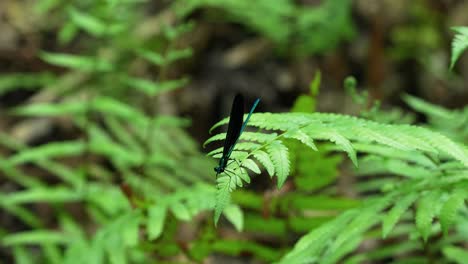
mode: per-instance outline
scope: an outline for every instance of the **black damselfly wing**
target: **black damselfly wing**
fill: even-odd
[[[244,107],[244,97],[240,94],[236,94],[235,98],[234,98],[231,110],[229,122],[223,150],[223,158],[228,159],[240,135],[242,128],[243,123]]]

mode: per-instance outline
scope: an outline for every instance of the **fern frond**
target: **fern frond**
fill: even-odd
[[[173,202],[172,204],[171,202],[170,208],[172,212],[176,218],[181,220],[188,221],[192,218],[192,216],[190,212],[185,205],[180,202]]]
[[[203,144],[203,148],[208,144],[212,142],[224,140],[226,137],[227,133],[220,133],[218,134],[217,134],[213,136],[206,140]]]
[[[243,212],[239,206],[237,205],[231,204],[224,209],[223,213],[228,220],[233,224],[237,231],[242,231],[244,224],[244,219]]]
[[[336,255],[341,252],[337,249],[339,249],[348,241],[352,240],[361,235],[368,229],[380,221],[379,212],[384,209],[391,200],[391,197],[387,197],[381,198],[376,201],[368,200],[367,202],[372,205],[366,207],[359,210],[359,214],[348,224],[344,230],[338,234],[336,238],[333,242],[327,249],[324,254],[323,258],[324,262],[327,258],[334,259],[342,256]],[[357,242],[352,245],[358,246]],[[350,250],[354,250],[354,248],[350,248]],[[350,253],[348,252],[342,252],[345,253]]]
[[[387,146],[364,143],[357,142],[352,145],[359,152],[363,153],[374,154],[383,157],[407,161],[415,164],[429,168],[436,168],[436,164],[434,164],[434,161],[430,159],[422,153],[415,151],[405,151],[397,149],[392,148]]]
[[[347,224],[359,213],[355,210],[349,210],[335,219],[310,232],[301,238],[296,244],[293,249],[280,260],[277,264],[298,263],[315,263],[319,262],[320,253],[326,248],[333,237],[346,228]]]
[[[9,205],[14,205],[18,204],[39,202],[62,203],[78,201],[84,198],[85,196],[84,194],[72,189],[63,187],[51,187],[49,188],[39,188],[26,190],[15,193],[7,196],[3,201],[4,204]]]
[[[267,171],[271,178],[273,175],[275,175],[275,166],[270,158],[267,153],[261,150],[258,150],[254,152],[253,155],[263,166]]]
[[[333,129],[325,129],[327,130],[313,132],[311,133],[315,134],[317,139],[325,140],[329,140],[331,142],[336,144],[340,149],[348,154],[348,156],[356,167],[358,166],[357,155],[350,141],[335,130]]]
[[[452,54],[451,58],[450,69],[453,69],[455,63],[461,55],[468,47],[468,27],[454,27],[451,29],[458,33],[456,34],[454,39],[452,42]]]
[[[88,33],[99,38],[108,32],[108,24],[96,17],[85,13],[80,11],[73,7],[69,7],[68,11],[71,21],[80,28],[84,30]]]
[[[275,133],[264,133],[250,132],[246,131],[248,132],[243,132],[240,138],[240,140],[252,141],[260,143],[265,143],[273,141],[278,135]]]
[[[408,171],[405,175],[412,177],[422,178],[427,174],[433,175],[433,170],[437,166],[432,159],[426,157],[437,155],[445,159],[447,155],[453,159],[458,160],[468,167],[468,153],[465,147],[456,143],[444,136],[424,128],[407,125],[389,125],[343,115],[315,113],[310,114],[304,113],[284,113],[280,114],[264,113],[256,113],[251,116],[250,122],[246,125],[277,133],[273,139],[262,144],[253,143],[250,141],[239,143],[234,152],[238,150],[244,151],[239,160],[240,164],[251,155],[257,159],[268,170],[269,174],[278,177],[278,187],[281,187],[290,172],[288,150],[281,142],[281,138],[294,138],[313,149],[315,145],[313,140],[328,140],[335,144],[337,148],[347,153],[357,167],[357,151],[365,152],[372,152],[389,156],[388,162],[379,162],[381,171],[393,172],[402,176],[402,172]],[[417,223],[425,240],[428,235],[428,228],[432,222],[427,221],[435,216],[423,217],[427,211],[422,206]],[[223,200],[228,196],[224,191],[233,190],[235,186],[241,186],[242,180],[236,176],[229,180],[225,179],[223,187]],[[399,217],[395,210],[391,219],[385,226],[384,234],[386,235]],[[227,118],[217,123],[213,128],[220,126],[228,122]],[[262,132],[251,132],[247,138],[252,138],[255,133],[261,135],[269,133]],[[223,136],[214,135],[208,142],[220,139]],[[220,153],[222,148],[208,154]],[[423,165],[414,167],[411,163]],[[233,155],[231,159],[237,159]],[[404,212],[406,208],[400,209]]]
[[[454,113],[440,106],[428,103],[421,99],[410,95],[409,94],[405,94],[404,96],[403,94],[403,100],[411,107],[419,112],[438,118],[447,119],[451,119],[455,118],[455,117]]]
[[[10,157],[8,161],[12,164],[16,165],[28,162],[44,160],[49,159],[56,157],[60,157],[75,156],[83,153],[85,149],[85,145],[84,141],[78,140],[73,141],[50,143],[46,145],[41,146],[21,151],[17,154]]]
[[[303,131],[300,129],[296,129],[298,130],[291,130],[283,134],[285,138],[290,138],[298,140],[307,146],[316,151],[317,151],[317,147],[316,147],[312,138]]]
[[[453,224],[458,210],[464,207],[465,203],[465,199],[468,198],[467,188],[463,189],[464,188],[456,188],[450,195],[446,202],[443,204],[439,214],[439,219],[444,236],[447,235],[450,227]]]
[[[236,146],[235,150],[238,151],[251,151],[261,148],[259,147],[263,146],[257,143],[249,142],[239,142],[241,143],[237,143]]]
[[[38,229],[42,227],[43,225],[41,218],[28,210],[27,205],[23,206],[19,204],[12,203],[7,201],[7,199],[6,195],[2,194],[0,194],[0,208],[1,208],[6,212],[16,217],[29,227],[32,227]]]
[[[448,155],[468,166],[468,153],[466,149],[441,134],[419,127],[407,125],[392,125],[382,124],[358,118],[343,115],[333,114],[314,113],[310,114],[302,113],[286,113],[282,114],[260,113],[255,113],[252,117],[248,125],[257,127],[268,130],[279,130],[285,132],[302,127],[304,131],[313,139],[325,139],[329,140],[332,136],[326,135],[326,133],[333,132],[344,138],[352,144],[354,142],[374,142],[380,145],[384,145],[405,151],[419,151],[431,153],[436,153],[440,155]],[[342,142],[343,149],[347,150],[349,155],[353,156],[354,149],[348,144],[338,140],[338,142]],[[284,122],[280,120],[288,120],[288,122]]]
[[[69,239],[59,232],[47,230],[35,230],[33,231],[25,231],[7,235],[3,237],[1,241],[4,246],[28,245],[29,244],[41,244],[45,243],[54,244],[66,244]]]
[[[47,73],[24,73],[4,74],[0,74],[0,96],[8,92],[19,88],[23,89],[34,90],[47,85],[51,84],[55,79],[54,75]]]
[[[382,238],[386,238],[390,232],[394,227],[401,217],[410,206],[415,202],[418,197],[417,193],[413,193],[411,194],[401,198],[384,217],[382,223]]]
[[[279,188],[283,185],[290,171],[290,162],[288,156],[288,150],[286,146],[279,140],[275,140],[269,144],[266,148],[268,154],[275,168],[275,172],[277,177],[278,177],[277,186]]]
[[[433,173],[424,178],[407,180],[396,186],[393,190],[379,198],[370,199],[362,203],[360,207],[346,211],[341,215],[326,224],[321,226],[310,232],[299,240],[292,251],[285,255],[279,263],[324,263],[327,261],[337,261],[346,253],[355,248],[357,242],[354,239],[361,237],[376,224],[380,221],[387,221],[385,225],[389,225],[384,229],[388,229],[406,209],[402,208],[409,206],[419,198],[416,219],[416,224],[422,235],[426,240],[432,230],[432,222],[434,218],[439,213],[441,203],[438,202],[441,196],[441,190],[454,187],[459,186],[466,191],[465,185],[468,180],[468,174],[464,173],[463,174],[445,175],[441,178],[439,173]],[[388,221],[381,217],[382,213],[389,205],[393,205],[393,208],[387,216]],[[399,204],[405,199],[405,205]]]
[[[454,263],[459,264],[465,264],[467,259],[468,259],[468,254],[464,248],[451,246],[448,246],[443,249],[443,251],[444,255],[450,260],[454,261]]]
[[[130,87],[138,90],[147,95],[152,97],[173,90],[180,88],[188,83],[188,79],[186,78],[176,80],[166,81],[160,83],[150,80],[141,78],[131,77],[126,77],[123,82]]]
[[[146,223],[149,241],[157,238],[161,235],[166,217],[166,208],[164,205],[154,204],[148,210],[147,225]]]
[[[144,159],[142,152],[132,152],[121,145],[114,142],[103,130],[95,126],[91,126],[89,130],[91,141],[88,143],[90,151],[94,153],[108,157],[113,161],[117,163],[121,163],[127,166],[136,166],[142,163]]]
[[[240,180],[241,179],[245,182],[249,184],[250,182],[250,178],[247,172],[244,168],[239,168],[239,172],[240,171],[237,175],[240,177],[238,179]],[[236,184],[240,187],[242,187],[242,181],[241,181]]]
[[[358,175],[365,175],[386,174],[391,173],[396,175],[403,176],[410,178],[421,178],[427,175],[432,173],[430,169],[419,166],[416,166],[404,160],[392,159],[387,158],[375,155],[367,155],[360,161],[361,167],[356,169]]]
[[[137,125],[147,126],[150,120],[138,109],[110,97],[104,96],[97,96],[90,101],[91,102],[79,101],[70,102],[66,101],[59,103],[40,103],[18,107],[12,110],[14,114],[34,117],[49,116],[60,116],[69,115],[73,116],[78,115],[83,115],[89,111],[93,111],[104,114],[115,116],[126,120]]]
[[[415,218],[416,226],[424,242],[426,243],[431,231],[433,218],[437,215],[437,209],[433,206],[439,204],[438,201],[441,195],[438,191],[434,191],[426,194],[419,200]]]
[[[108,72],[114,70],[114,66],[111,62],[107,60],[89,56],[73,55],[69,54],[57,53],[53,53],[41,52],[41,58],[45,61],[54,65],[68,68],[82,71],[93,72],[99,71],[100,72]]]
[[[231,198],[231,192],[237,188],[237,184],[236,183],[237,177],[233,177],[225,175],[223,175],[219,177],[218,176],[217,183],[216,204],[214,210],[215,210],[214,215],[214,221],[216,226],[217,224],[220,216],[223,211],[229,203]]]
[[[247,159],[242,162],[242,166],[248,169],[257,174],[259,174],[261,173],[260,169],[256,163],[251,159]]]

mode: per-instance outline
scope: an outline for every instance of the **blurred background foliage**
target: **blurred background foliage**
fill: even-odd
[[[269,262],[279,261],[304,234],[331,221],[343,212],[360,206],[365,200],[394,185],[405,176],[419,175],[426,172],[370,146],[355,145],[366,153],[361,155],[358,170],[332,144],[318,143],[316,152],[296,141],[284,141],[290,150],[291,174],[281,190],[264,173],[253,178],[250,185],[233,193],[232,200],[217,228],[213,226],[212,213],[215,201],[215,161],[205,155],[201,146],[213,124],[227,115],[234,94],[241,91],[250,101],[259,96],[262,100],[257,112],[336,112],[350,114],[386,124],[422,124],[462,144],[468,141],[468,59],[462,53],[468,33],[459,28],[459,58],[451,70],[451,45],[455,32],[450,27],[468,25],[468,5],[465,1],[419,0],[415,1],[329,0],[258,0],[98,0],[2,0],[0,4],[0,176],[1,241],[0,258],[8,263],[118,263]],[[462,263],[466,260],[467,212],[465,207],[460,213],[451,236],[432,236],[429,244],[421,243],[407,211],[393,233],[384,239],[374,229],[367,233],[361,246],[345,259],[350,263]]]

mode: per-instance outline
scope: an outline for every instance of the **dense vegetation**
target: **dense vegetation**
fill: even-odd
[[[338,81],[346,98],[352,98],[356,115],[316,111],[328,78],[326,70],[310,72],[308,91],[302,93],[282,112],[267,113],[268,102],[253,114],[232,155],[231,173],[215,176],[213,169],[223,149],[214,146],[225,138],[224,127],[230,120],[223,118],[210,129],[215,132],[203,145],[188,132],[194,123],[174,109],[192,82],[186,69],[203,62],[200,45],[192,37],[202,30],[201,23],[232,24],[245,31],[242,36],[271,49],[271,56],[280,61],[300,61],[312,55],[325,56],[345,41],[352,42],[358,38],[352,15],[352,1],[327,0],[318,5],[299,5],[293,1],[197,0],[152,3],[156,16],[147,10],[149,3],[135,0],[82,1],[40,0],[30,12],[47,21],[39,26],[45,32],[55,32],[49,47],[33,53],[41,62],[40,70],[1,72],[0,81],[1,112],[6,121],[1,121],[0,142],[1,207],[2,215],[0,258],[17,263],[184,263],[202,262],[210,258],[222,264],[228,257],[271,263],[466,263],[468,234],[468,148],[468,107],[449,109],[405,93],[398,93],[402,106],[385,105],[363,89],[353,76]],[[391,53],[396,60],[413,57],[427,69],[433,69],[424,57],[439,40],[425,39],[410,45],[400,34]],[[468,27],[454,27],[450,62],[439,75],[455,77],[458,61],[468,46]],[[415,17],[418,22],[411,34],[434,23],[420,6]],[[7,102],[12,95],[21,97],[20,102]],[[229,102],[231,93],[222,93]],[[413,53],[415,44],[421,53]],[[232,63],[243,64],[242,58]]]

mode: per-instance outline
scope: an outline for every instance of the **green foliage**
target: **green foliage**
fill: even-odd
[[[449,259],[455,262],[453,263],[461,264],[466,263],[467,257],[468,259],[468,254],[465,249],[464,249],[457,247],[445,247],[443,251],[444,255],[446,255],[448,259]]]
[[[154,256],[150,249],[143,245],[155,240],[162,245],[156,254],[168,257],[181,251],[169,231],[179,221],[192,221],[201,211],[214,210],[215,188],[211,185],[212,175],[205,173],[214,167],[214,163],[199,152],[196,144],[184,130],[188,123],[186,119],[164,115],[156,102],[157,96],[170,96],[169,92],[186,84],[188,79],[184,77],[168,79],[165,73],[172,63],[192,55],[189,47],[175,47],[174,43],[192,28],[190,24],[176,25],[157,20],[161,30],[143,34],[137,29],[146,23],[139,1],[44,1],[37,2],[37,8],[47,16],[54,16],[65,23],[57,39],[63,46],[86,37],[85,45],[74,47],[79,51],[75,54],[60,52],[43,52],[39,55],[45,62],[60,68],[65,73],[58,75],[46,72],[37,74],[19,73],[0,76],[0,94],[21,89],[34,89],[42,100],[32,100],[9,111],[14,117],[29,120],[41,119],[56,124],[58,119],[66,120],[75,132],[74,139],[43,143],[33,147],[6,134],[0,134],[0,144],[10,156],[0,156],[0,170],[17,189],[1,196],[0,208],[26,225],[21,232],[2,234],[1,245],[11,248],[13,256],[20,263],[147,263]],[[225,216],[240,231],[243,227],[243,212],[227,201]],[[51,222],[44,221],[36,211],[28,208],[43,204],[52,211]],[[69,208],[70,204],[82,208],[84,216],[76,215]],[[46,173],[44,177],[34,171]],[[30,172],[24,168],[34,168]]]
[[[279,48],[280,52],[286,52],[294,55],[298,55],[314,53],[322,53],[335,47],[343,40],[350,38],[354,32],[351,20],[351,1],[329,0],[324,1],[317,7],[300,6],[291,0],[278,0],[273,4],[268,0],[259,0],[255,1],[241,0],[183,0],[175,2],[175,10],[183,16],[190,14],[193,10],[201,8],[215,8],[217,12],[222,11],[221,19],[226,19],[244,25],[253,31],[262,35],[269,39]]]
[[[428,126],[451,138],[460,142],[468,142],[468,107],[464,107],[463,109],[455,110],[449,110],[433,104],[431,104],[420,99],[409,95],[404,95],[403,97],[404,101],[416,111],[421,113],[428,117]]]
[[[392,173],[408,179],[404,181],[391,181],[381,187],[384,192],[380,197],[370,198],[356,209],[351,209],[333,220],[322,225],[301,239],[292,250],[279,263],[334,263],[354,250],[378,222],[383,222],[383,236],[387,237],[398,221],[412,205],[416,204],[415,224],[423,241],[427,241],[433,233],[433,218],[440,219],[444,226],[444,230],[448,230],[448,223],[453,223],[452,217],[463,205],[464,198],[457,197],[447,200],[446,196],[456,187],[463,189],[466,194],[467,178],[468,153],[465,147],[440,134],[421,127],[406,125],[390,125],[342,115],[317,113],[285,113],[281,114],[257,113],[252,115],[248,126],[261,129],[256,136],[249,134],[247,138],[241,136],[241,139],[250,143],[257,138],[266,138],[263,134],[274,131],[274,136],[270,141],[259,144],[245,144],[240,155],[234,157],[242,167],[244,160],[254,157],[258,150],[268,155],[256,161],[265,166],[265,158],[275,165],[274,174],[284,183],[282,171],[290,169],[289,163],[277,157],[286,157],[289,151],[283,143],[281,148],[277,147],[285,138],[293,138],[304,143],[304,137],[309,137],[309,142],[322,140],[327,140],[335,144],[335,149],[346,152],[357,166],[357,152],[368,154],[368,157],[384,158],[393,162],[387,167],[382,168],[382,172]],[[233,173],[220,176],[226,177],[225,181],[235,182],[237,187],[242,187],[242,183],[237,182],[243,179],[248,183],[251,179],[245,179],[246,175],[239,176],[241,169],[233,169]],[[404,169],[396,168],[405,164],[421,174],[405,173]],[[222,196],[235,189],[218,188],[218,195]],[[229,119],[225,119],[216,124],[213,128],[226,124]],[[366,158],[358,169],[369,167]],[[393,208],[386,217],[381,217],[389,206]],[[209,142],[219,138],[216,134]],[[316,204],[310,201],[303,204]],[[278,165],[285,166],[282,170]],[[381,164],[385,159],[379,159]],[[450,205],[444,205],[448,200]],[[218,149],[214,153],[222,150]]]
[[[468,48],[468,27],[453,27],[452,29],[457,33],[455,36],[454,40],[452,42],[452,54],[451,58],[450,69],[454,69],[453,68],[456,62],[464,51]]]
[[[40,58],[64,73],[16,73],[0,75],[0,94],[23,89],[34,92],[36,98],[12,109],[7,113],[25,121],[44,120],[58,126],[65,121],[73,133],[68,139],[29,146],[28,142],[0,133],[0,169],[12,191],[0,194],[0,207],[3,213],[22,223],[21,231],[2,230],[1,242],[17,263],[147,263],[153,261],[174,261],[173,256],[180,254],[200,263],[213,252],[241,257],[247,253],[259,260],[282,263],[345,263],[380,262],[395,256],[410,256],[403,261],[425,262],[452,261],[463,264],[467,257],[461,244],[467,240],[468,154],[466,146],[468,111],[444,109],[410,96],[403,98],[413,109],[429,117],[427,127],[397,124],[413,122],[413,117],[398,111],[383,111],[378,102],[371,104],[367,95],[356,92],[356,80],[347,79],[346,86],[353,97],[364,109],[360,118],[336,114],[314,113],[321,76],[317,73],[310,86],[310,93],[298,97],[290,114],[254,113],[248,125],[252,130],[243,133],[225,173],[220,175],[213,187],[213,161],[200,155],[197,144],[183,131],[189,122],[182,118],[164,115],[156,97],[176,100],[170,92],[188,83],[188,77],[167,74],[173,63],[191,56],[191,47],[176,45],[193,24],[176,24],[143,16],[141,1],[118,0],[106,1],[40,0],[35,9],[62,27],[56,39],[62,47],[40,53]],[[221,11],[223,18],[243,25],[275,43],[279,51],[300,54],[325,51],[351,35],[350,1],[329,0],[314,8],[300,6],[289,0],[280,0],[273,6],[269,0],[248,1],[191,0],[174,2],[174,10],[185,16],[197,9]],[[238,230],[262,237],[273,237],[279,243],[266,246],[258,242],[234,237],[220,239],[211,219],[200,221],[203,212],[214,210],[214,224],[223,216]],[[394,35],[394,39],[406,43],[407,37],[418,33],[422,42],[438,44],[438,40],[427,26],[422,24]],[[352,180],[353,198],[343,195],[338,178],[341,168],[353,163],[356,175],[343,175]],[[258,192],[246,189],[262,172],[262,167],[275,182],[276,188]],[[196,239],[182,242],[176,240],[179,222],[198,223]],[[462,30],[458,27],[451,67],[466,47]],[[382,237],[386,240],[374,248],[356,249],[366,240],[379,241]],[[207,140],[205,144],[225,139],[225,133],[219,133]],[[302,236],[292,248],[288,248],[292,237]],[[76,45],[77,54],[67,53],[68,45]],[[219,157],[223,151],[219,148],[211,152],[210,156]],[[50,213],[46,217],[37,210],[45,207]],[[213,129],[227,123],[229,119],[222,119]],[[344,163],[343,152],[351,162]]]
[[[12,74],[0,74],[0,95],[4,94],[11,91],[19,88],[24,89],[29,89],[34,90],[39,89],[39,87],[45,86],[51,84],[54,80],[54,76],[49,73],[41,73],[37,74],[31,73],[16,73]]]
[[[391,209],[385,216],[383,219],[382,224],[382,235],[385,239],[394,227],[400,219],[402,216],[415,201],[418,197],[417,193],[412,195],[409,195],[402,198],[398,203],[394,205]]]

